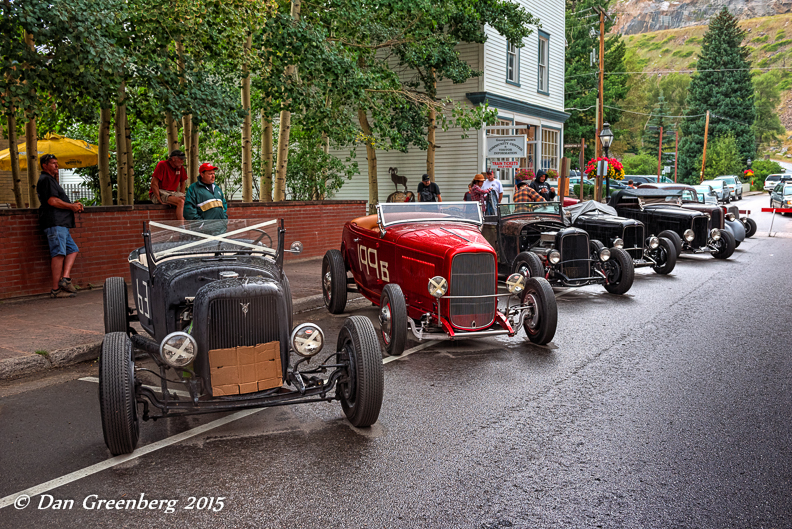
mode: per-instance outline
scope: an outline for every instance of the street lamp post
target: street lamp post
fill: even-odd
[[[599,135],[599,139],[604,149],[605,157],[608,158],[609,148],[613,140],[614,135],[610,128],[609,123],[604,123],[601,131]],[[606,173],[606,203],[609,197],[609,180],[608,173]]]

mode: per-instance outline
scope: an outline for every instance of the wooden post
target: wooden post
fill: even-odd
[[[597,136],[603,127],[604,117],[604,59],[605,49],[604,45],[605,23],[605,11],[600,6],[599,11],[599,70],[598,101],[597,132]],[[596,157],[600,157],[602,153],[602,147],[601,142],[595,142],[596,148]]]
[[[658,159],[658,164],[657,171],[658,183],[660,183],[661,165],[661,160],[663,140],[663,128],[661,125],[659,128],[659,136]]]
[[[585,159],[585,140],[583,137],[581,140],[579,160],[580,174],[580,186],[579,190],[580,196],[580,201],[584,201],[584,186],[583,181],[585,177],[584,175]]]
[[[98,143],[98,166],[101,202],[103,206],[113,205],[112,185],[109,173],[109,149],[110,129],[112,117],[111,107],[106,108],[102,107],[100,111],[100,123]]]
[[[708,130],[710,111],[709,113],[709,109],[706,114],[705,126],[704,141],[703,151],[702,164],[700,175],[700,184],[704,178],[704,174],[706,158],[706,153],[708,137]]]
[[[558,192],[559,200],[562,206],[563,206],[564,199],[567,194],[568,190],[569,178],[569,172],[570,160],[566,157],[562,157],[561,160],[559,176],[558,183]]]
[[[676,184],[677,180],[677,176],[678,154],[678,130],[675,130],[675,151],[674,172],[675,176],[674,181]]]
[[[10,157],[12,172],[13,190],[17,208],[25,208],[26,204],[23,197],[19,160],[16,118],[15,113],[15,109],[12,105],[9,110],[7,117],[9,145]]]

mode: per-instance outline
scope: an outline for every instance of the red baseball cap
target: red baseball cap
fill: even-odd
[[[219,169],[209,163],[204,163],[200,166],[199,171],[199,173],[202,173],[206,171],[214,170]]]

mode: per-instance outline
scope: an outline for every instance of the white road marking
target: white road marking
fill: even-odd
[[[24,495],[32,497],[49,491],[118,465],[143,456],[147,454],[196,436],[216,428],[261,411],[263,409],[253,409],[240,411],[165,439],[149,444],[137,449],[133,453],[121,456],[117,456],[46,482],[0,499],[0,509],[13,504],[17,497]]]
[[[432,340],[420,344],[410,349],[406,350],[399,356],[390,356],[383,359],[383,365],[403,358],[409,355],[429,347],[436,344],[440,342],[440,340]]]
[[[181,390],[169,390],[169,392],[177,395],[185,397],[190,398],[189,392]],[[99,377],[83,377],[77,380],[95,383],[99,383]],[[161,388],[155,386],[145,385],[142,387],[161,393]]]

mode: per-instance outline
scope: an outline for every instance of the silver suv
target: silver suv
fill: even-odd
[[[742,200],[743,188],[742,183],[738,177],[733,175],[729,175],[725,176],[719,176],[714,179],[724,181],[728,188],[730,193],[730,198],[737,200]]]
[[[787,181],[792,181],[792,174],[769,174],[764,183],[764,190],[771,193],[777,184],[781,182],[782,180]]]

